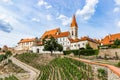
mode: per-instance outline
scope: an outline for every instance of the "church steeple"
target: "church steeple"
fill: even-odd
[[[71,26],[69,27],[78,27],[76,20],[75,14],[74,16],[73,14],[72,23],[71,21]]]
[[[73,15],[72,21],[70,27],[70,37],[73,39],[77,39],[78,37],[78,25],[77,24],[75,15]]]

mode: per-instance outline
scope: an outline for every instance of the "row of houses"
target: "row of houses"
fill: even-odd
[[[93,39],[87,36],[86,36],[79,38],[78,35],[78,26],[77,24],[75,15],[73,15],[72,21],[70,25],[70,30],[65,32],[62,32],[60,28],[58,28],[46,31],[39,39],[37,38],[33,38],[21,39],[18,43],[17,48],[16,46],[15,50],[21,50],[32,51],[36,53],[43,53],[46,51],[43,51],[44,45],[43,46],[42,41],[46,36],[48,37],[53,36],[58,42],[60,44],[63,46],[63,50],[71,50],[75,49],[84,48],[86,47],[86,44],[88,44],[94,49],[98,49],[98,46],[101,45],[112,44],[115,39],[120,38],[120,34],[115,34],[106,36],[105,38],[101,40]]]

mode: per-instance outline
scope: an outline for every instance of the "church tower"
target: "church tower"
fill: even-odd
[[[73,40],[74,39],[78,38],[78,25],[77,24],[75,15],[73,15],[72,21],[70,27],[70,36]]]

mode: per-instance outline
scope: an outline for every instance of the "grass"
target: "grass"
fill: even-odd
[[[0,80],[19,80],[13,75],[8,77],[2,78],[0,78]]]
[[[12,73],[10,72],[15,73],[25,73],[27,71],[25,71],[21,68],[11,62],[8,63],[3,66],[0,66],[0,72],[4,73],[2,74],[7,73]]]

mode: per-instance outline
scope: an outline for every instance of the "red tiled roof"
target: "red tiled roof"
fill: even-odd
[[[45,32],[42,36],[41,39],[45,38],[45,36],[56,35],[57,33],[58,31],[59,33],[60,28],[55,29],[51,30]]]
[[[80,41],[77,37],[77,39],[68,38],[71,43],[79,42]]]
[[[30,38],[32,39],[26,38],[28,39],[21,39],[19,43],[31,42],[34,42],[35,40],[35,38]]]
[[[116,39],[120,39],[120,33],[116,33],[118,34],[111,34],[104,37],[106,38],[102,39],[101,43],[104,45],[106,45],[113,44]]]
[[[74,14],[73,16],[71,24],[71,27],[78,27],[76,20],[76,18]]]
[[[64,37],[68,37],[70,33],[69,32],[69,31],[65,32],[61,32],[61,33],[57,35],[53,35],[53,37],[57,38]]]
[[[99,43],[97,40],[90,38],[86,36],[83,37],[79,40],[82,41],[86,41],[87,40],[92,42]]]

